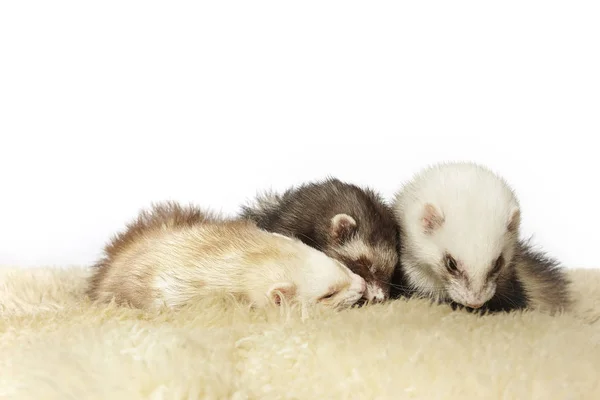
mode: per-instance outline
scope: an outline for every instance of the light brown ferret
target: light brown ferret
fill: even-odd
[[[105,255],[95,266],[96,270],[91,278],[88,294],[93,301],[107,302],[113,299],[120,304],[127,304],[138,308],[177,307],[188,303],[198,296],[219,292],[228,293],[254,306],[263,307],[270,303],[278,304],[283,300],[305,306],[318,303],[337,308],[353,306],[363,295],[366,288],[365,280],[350,271],[346,266],[297,240],[259,229],[253,222],[222,218],[191,206],[185,207],[172,202],[156,205],[144,211],[105,247]]]

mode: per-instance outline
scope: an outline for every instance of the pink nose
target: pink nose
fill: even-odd
[[[472,308],[477,309],[483,306],[484,303],[467,303],[466,306]]]

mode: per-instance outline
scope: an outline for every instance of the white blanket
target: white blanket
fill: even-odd
[[[600,399],[600,270],[571,270],[578,304],[572,313],[553,317],[536,312],[525,312],[480,316],[419,300],[400,300],[341,312],[319,311],[303,323],[295,311],[269,310],[251,312],[224,299],[211,299],[182,310],[151,313],[109,305],[93,306],[82,296],[88,270],[83,268],[37,269],[1,268],[0,273],[0,398],[36,399],[371,399]]]

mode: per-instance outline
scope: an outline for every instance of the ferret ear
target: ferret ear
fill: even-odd
[[[424,205],[422,217],[421,219],[423,228],[425,233],[431,234],[445,223],[445,219],[441,212],[431,203],[428,203]]]
[[[334,240],[339,241],[343,241],[349,237],[355,230],[357,226],[357,224],[354,218],[347,214],[336,214],[331,220],[331,235]]]
[[[521,215],[519,207],[513,207],[510,212],[508,220],[507,225],[508,232],[512,233],[516,233],[518,230],[520,225],[521,219]]]
[[[276,305],[280,305],[284,302],[288,302],[292,300],[296,292],[296,286],[291,282],[280,282],[272,285],[268,291],[267,295]]]

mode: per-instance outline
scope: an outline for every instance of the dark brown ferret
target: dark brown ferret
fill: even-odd
[[[287,236],[294,237],[340,261],[357,274],[363,277],[367,283],[365,298],[370,301],[383,301],[389,297],[391,277],[398,261],[399,235],[392,210],[376,192],[369,188],[364,188],[332,178],[314,182],[291,188],[281,194],[266,192],[258,195],[253,204],[243,205],[240,217],[255,221],[260,228]]]

